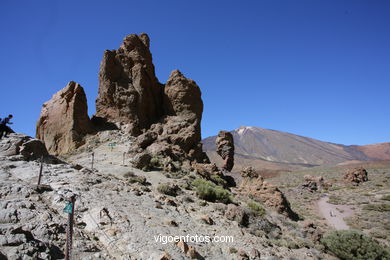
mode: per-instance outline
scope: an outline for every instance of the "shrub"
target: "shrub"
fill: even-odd
[[[142,185],[147,185],[148,183],[145,177],[143,176],[139,176],[134,174],[133,172],[129,171],[130,172],[126,172],[123,176],[128,179],[128,183],[132,184],[134,183],[138,183]]]
[[[201,199],[212,202],[221,202],[227,204],[231,202],[231,196],[230,192],[226,190],[222,187],[217,185],[212,182],[203,179],[197,178],[199,179],[195,179],[192,183],[192,185],[196,190],[197,196]]]
[[[221,177],[215,174],[214,174],[210,176],[210,180],[217,185],[225,187],[227,186],[227,182]]]
[[[171,196],[177,196],[178,190],[179,192],[179,187],[176,185],[170,186],[172,185],[165,183],[167,184],[160,184],[157,188],[158,191],[163,194]]]
[[[361,260],[365,260],[388,259],[390,256],[389,252],[368,236],[360,232],[352,230],[339,230],[335,231],[330,232],[322,238],[321,242],[327,249],[331,251],[341,259],[350,260],[348,259]]]
[[[385,195],[385,196],[381,198],[383,200],[390,201],[390,195]]]
[[[253,215],[258,216],[263,216],[266,212],[266,211],[260,204],[253,201],[249,201],[247,204],[249,208],[250,208]]]
[[[161,161],[163,160],[161,158],[157,156],[153,156],[150,161],[150,163],[151,167],[156,168],[160,168],[162,165]]]
[[[377,211],[382,212],[390,211],[390,204],[368,204],[363,207],[363,210]]]
[[[132,171],[127,171],[129,172],[126,172],[123,176],[126,178],[128,178],[136,176]]]
[[[142,185],[147,185],[148,183],[145,177],[143,176],[133,176],[135,177],[130,177],[128,181],[130,184],[137,183],[141,184]]]

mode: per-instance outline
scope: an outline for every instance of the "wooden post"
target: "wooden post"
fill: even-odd
[[[75,200],[75,195],[72,195],[70,198],[69,202],[71,203],[71,212],[67,212],[68,214],[67,232],[66,241],[65,260],[71,260],[72,258],[72,253],[73,233],[73,228],[74,214]]]
[[[43,168],[43,163],[44,157],[42,154],[41,159],[40,169],[39,173],[37,186],[38,184],[38,187],[41,183],[41,179]]]
[[[94,168],[94,152],[92,152],[92,156],[91,167],[92,172],[94,170],[93,166]]]

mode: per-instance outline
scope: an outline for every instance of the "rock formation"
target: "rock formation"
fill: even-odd
[[[216,139],[216,145],[217,147],[216,152],[221,156],[224,161],[223,169],[229,172],[231,171],[234,165],[234,143],[233,136],[230,132],[226,131],[220,131]]]
[[[347,171],[344,176],[344,181],[351,183],[354,185],[358,185],[362,182],[364,182],[368,181],[368,175],[367,171],[363,168],[362,167],[358,167],[358,168],[351,169],[347,170]]]
[[[66,153],[82,145],[84,135],[105,127],[117,125],[128,134],[138,138],[130,145],[129,156],[133,158],[133,165],[138,168],[153,168],[149,163],[152,158],[158,157],[162,159],[160,163],[163,169],[190,168],[191,162],[209,162],[207,155],[202,151],[201,136],[201,123],[203,108],[200,89],[194,81],[185,77],[179,70],[173,70],[166,84],[160,84],[156,77],[149,46],[149,37],[145,34],[137,35],[133,34],[126,37],[118,50],[106,50],[100,68],[98,97],[96,101],[96,113],[92,121],[88,119],[86,98],[83,90],[79,84],[72,82],[65,88],[54,95],[52,99],[43,105],[41,115],[37,125],[37,137],[44,141],[49,151],[57,155]],[[179,165],[174,165],[171,160],[179,162]],[[171,158],[167,162],[164,158]]]
[[[96,116],[106,119],[111,122],[120,122],[128,125],[128,130],[131,134],[136,135],[140,134],[142,129],[148,128],[153,122],[160,118],[163,113],[162,104],[162,99],[163,87],[158,81],[155,75],[155,70],[152,61],[152,56],[149,49],[149,37],[145,34],[137,35],[134,34],[126,36],[118,50],[106,50],[100,66],[99,79],[99,93],[96,102]]]
[[[130,153],[134,154],[146,152],[153,156],[169,157],[175,161],[184,162],[189,162],[193,161],[200,162],[208,162],[208,158],[202,150],[200,125],[203,108],[203,103],[201,99],[201,93],[199,88],[193,80],[185,78],[179,70],[174,70],[171,74],[164,88],[163,105],[160,109],[164,111],[164,115],[160,117],[159,121],[151,125],[150,128],[143,130],[143,134],[139,135],[135,144],[130,150]],[[190,164],[187,163],[187,169]]]
[[[292,211],[289,203],[283,193],[275,186],[267,182],[250,167],[246,167],[242,172],[241,175],[243,178],[239,190],[240,193],[248,196],[254,200],[262,203],[266,206],[273,208],[279,213],[284,215],[294,220],[298,220],[298,217],[296,213]]]
[[[37,138],[44,141],[47,149],[51,153],[57,155],[66,153],[83,144],[83,136],[93,131],[92,125],[88,116],[87,109],[87,102],[85,93],[82,87],[77,83],[70,81],[67,86],[55,94],[54,94],[52,98],[43,105],[39,119],[37,123],[36,134]]]
[[[8,138],[4,138],[0,140],[0,156],[21,156],[20,160],[21,159],[26,160],[34,160],[39,158],[42,156],[47,156],[48,152],[43,142],[40,140],[32,138],[32,137],[21,134],[11,134]]]
[[[331,185],[328,181],[327,183],[323,177],[324,176],[319,176],[315,177],[310,175],[305,175],[304,177],[305,183],[300,186],[302,187],[300,188],[309,190],[310,192],[314,192],[325,187],[330,187]]]

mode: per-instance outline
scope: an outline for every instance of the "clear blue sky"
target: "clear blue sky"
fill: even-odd
[[[151,39],[151,48],[158,78],[164,84],[172,70],[178,68],[188,77],[194,79],[201,88],[204,104],[202,137],[214,135],[221,129],[231,130],[243,125],[275,129],[331,142],[347,144],[364,144],[390,141],[390,0],[317,0],[191,1],[129,1],[72,1],[40,0],[32,1],[0,0],[0,58],[1,93],[0,118],[10,113],[14,114],[14,130],[35,136],[35,126],[42,104],[71,80],[79,83],[86,89],[90,116],[95,112],[95,99],[97,95],[99,65],[104,49],[117,49],[125,35],[144,32],[148,33]]]

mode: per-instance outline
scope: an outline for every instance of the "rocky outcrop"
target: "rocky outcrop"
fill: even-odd
[[[44,141],[47,149],[51,153],[57,155],[66,153],[83,144],[83,137],[87,134],[93,131],[92,125],[88,116],[87,102],[85,93],[82,87],[77,82],[70,81],[67,86],[55,94],[53,96],[50,100],[43,104],[39,120],[38,119],[36,130],[36,137],[39,139]]]
[[[367,171],[363,168],[362,167],[358,167],[358,168],[351,169],[347,170],[347,171],[344,176],[344,181],[351,183],[356,186],[363,182],[369,181],[368,180],[368,175]]]
[[[317,176],[305,175],[304,178],[305,183],[301,185],[301,188],[304,189],[311,191],[309,192],[314,192],[323,188],[327,188],[331,186],[331,183],[330,183],[326,181],[325,180],[323,176]]]
[[[20,160],[21,159],[26,160],[34,160],[48,155],[48,152],[43,142],[40,140],[21,134],[10,134],[9,137],[0,140],[0,156],[21,156]]]
[[[292,210],[289,203],[283,193],[275,186],[267,182],[250,167],[244,169],[241,175],[243,179],[238,192],[249,197],[256,201],[263,203],[266,206],[275,209],[279,213],[284,215],[294,220],[298,220],[298,215],[294,212]],[[252,177],[246,177],[250,175]]]
[[[224,161],[224,165],[221,167],[225,170],[229,172],[233,169],[234,165],[234,143],[233,136],[230,132],[226,131],[220,131],[216,139],[216,145],[217,147],[216,152],[221,156]]]
[[[104,118],[111,122],[120,122],[128,125],[127,129],[131,134],[136,135],[140,134],[142,129],[146,129],[154,122],[160,118],[164,111],[162,109],[162,101],[163,87],[158,81],[155,75],[155,70],[152,61],[152,55],[149,49],[149,37],[145,34],[136,35],[132,34],[124,38],[123,42],[118,50],[106,50],[103,57],[100,67],[99,78],[99,89],[98,97],[96,101],[96,116]]]
[[[99,93],[96,103],[96,117],[111,122],[121,124],[123,129],[132,135],[139,137],[130,149],[130,156],[134,156],[139,153],[148,154],[154,157],[168,157],[175,161],[194,161],[201,162],[209,160],[202,150],[200,125],[203,109],[200,89],[194,81],[186,78],[179,70],[173,71],[165,85],[160,84],[156,76],[151,54],[149,48],[149,37],[145,34],[137,35],[133,34],[126,37],[118,50],[106,50],[101,64],[99,75]],[[139,164],[144,167],[147,165]]]
[[[83,144],[83,137],[94,130],[114,129],[118,127],[137,139],[131,145],[128,155],[133,158],[134,167],[153,168],[155,165],[148,165],[152,158],[167,158],[173,161],[179,162],[179,165],[163,162],[163,168],[174,170],[186,168],[190,170],[192,162],[209,162],[207,155],[202,151],[201,136],[201,123],[203,108],[200,89],[194,81],[185,77],[180,71],[174,69],[165,85],[159,83],[156,77],[149,46],[149,37],[145,34],[137,35],[133,34],[126,37],[120,47],[116,50],[106,50],[100,68],[98,97],[96,101],[96,114],[91,121],[87,114],[87,104],[84,92],[79,84],[72,82],[65,88],[54,95],[52,99],[44,104],[37,125],[37,137],[44,141],[49,151],[55,155],[67,153]],[[144,156],[135,158],[138,153]],[[152,161],[156,165],[156,159]]]

